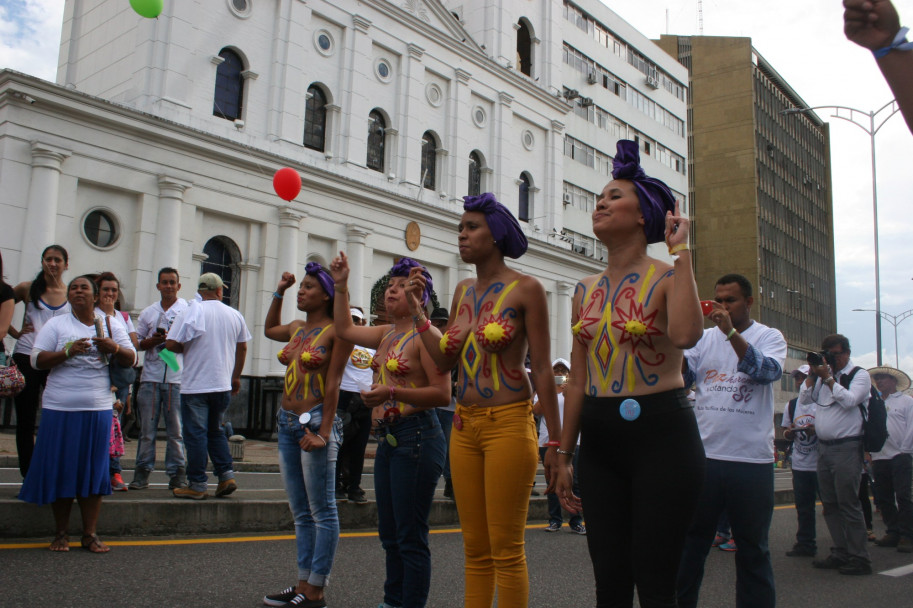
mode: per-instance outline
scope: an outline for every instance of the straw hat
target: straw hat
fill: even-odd
[[[893,377],[897,382],[897,391],[902,392],[911,387],[911,380],[909,376],[902,371],[892,367],[884,366],[879,367],[874,367],[867,370],[870,375],[873,386],[874,385],[876,375],[888,375]]]

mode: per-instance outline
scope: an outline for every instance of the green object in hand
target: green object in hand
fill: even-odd
[[[163,349],[159,352],[159,356],[166,364],[171,370],[176,372],[180,370],[180,367],[175,354],[171,350]]]
[[[385,438],[388,444],[392,447],[396,447],[398,446],[398,442],[394,435],[392,433],[388,433]]]

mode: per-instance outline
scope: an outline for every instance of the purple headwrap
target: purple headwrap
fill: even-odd
[[[644,230],[648,244],[664,242],[665,218],[667,211],[674,211],[675,199],[673,194],[667,185],[658,179],[647,177],[640,164],[638,143],[630,140],[618,140],[617,145],[617,152],[613,162],[612,177],[617,180],[621,179],[631,181],[635,186],[645,223]]]
[[[309,275],[317,279],[323,289],[331,299],[334,298],[335,293],[333,280],[329,273],[318,263],[313,262],[308,262],[305,267],[305,275]]]
[[[464,211],[478,211],[485,214],[487,223],[498,248],[507,256],[515,259],[520,257],[527,251],[528,243],[518,221],[508,209],[496,199],[492,193],[484,193],[478,196],[464,196]]]
[[[390,277],[408,277],[412,268],[418,267],[422,268],[421,274],[425,279],[425,288],[422,294],[422,306],[427,305],[433,288],[433,284],[431,276],[424,267],[413,259],[407,257],[403,257],[390,269]]]

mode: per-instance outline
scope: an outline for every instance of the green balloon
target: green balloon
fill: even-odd
[[[143,17],[150,18],[157,18],[161,13],[163,9],[163,0],[130,0],[130,4],[134,11]]]

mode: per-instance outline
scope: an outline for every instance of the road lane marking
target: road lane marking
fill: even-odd
[[[913,564],[908,565],[880,572],[877,574],[893,577],[899,577],[907,575],[913,573]]]

